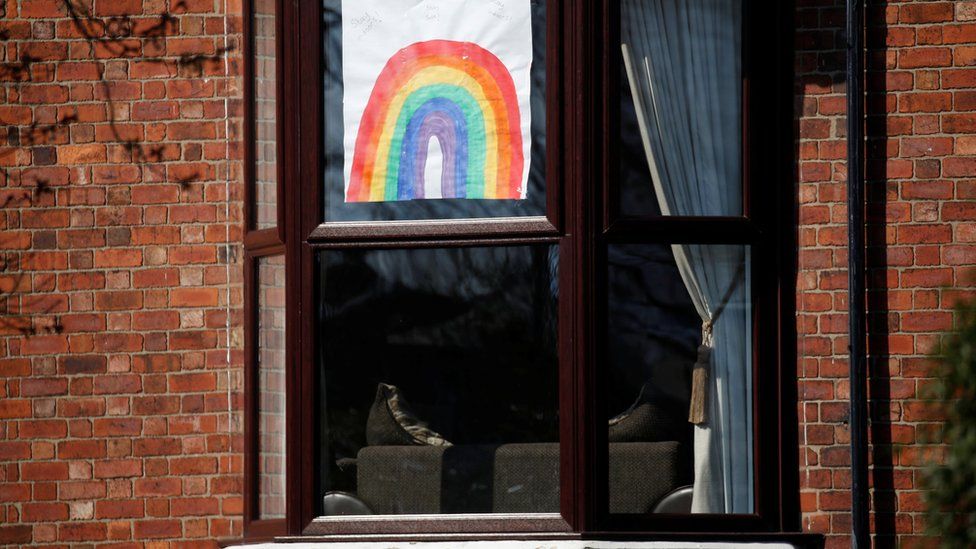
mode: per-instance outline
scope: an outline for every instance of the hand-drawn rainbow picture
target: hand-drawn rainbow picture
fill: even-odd
[[[424,199],[425,172],[431,140],[436,137],[443,160],[440,185],[442,198],[493,199],[524,199],[522,184],[524,162],[521,123],[518,99],[512,76],[503,63],[491,52],[471,42],[434,40],[415,43],[398,51],[386,64],[376,81],[359,126],[349,184],[346,190],[345,202],[367,202]]]

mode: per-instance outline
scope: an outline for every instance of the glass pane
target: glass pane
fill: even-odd
[[[618,152],[620,160],[619,199],[620,214],[627,216],[669,215],[686,216],[738,216],[742,214],[741,152],[741,0],[621,0],[621,53],[623,61],[620,89]]]
[[[508,0],[496,2],[459,2],[455,0],[323,0],[325,155],[324,191],[325,221],[407,220],[537,216],[546,215],[546,70],[546,0]]]
[[[535,246],[423,249],[328,251],[320,253],[320,335],[322,395],[321,488],[323,514],[391,514],[559,512],[559,472],[556,321],[557,283],[557,247]]]
[[[255,228],[260,229],[271,228],[277,226],[277,200],[276,83],[276,59],[275,0],[254,0],[253,31],[254,66],[253,70],[254,112],[254,130]]]
[[[286,427],[285,404],[286,400],[285,365],[285,264],[283,255],[257,259],[258,305],[258,380],[257,394],[258,416],[258,519],[285,518],[285,445]]]
[[[611,416],[608,420],[610,513],[626,514],[669,513],[753,513],[752,408],[752,317],[748,246],[627,244],[608,247],[608,338],[607,399]]]

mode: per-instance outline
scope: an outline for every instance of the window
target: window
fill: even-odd
[[[791,109],[786,11],[779,5],[758,9],[751,0],[492,1],[324,0],[279,4],[271,26],[259,25],[260,0],[251,1],[249,102],[255,126],[249,138],[251,188],[277,182],[277,201],[256,191],[252,211],[272,202],[278,210],[274,225],[261,225],[262,213],[250,213],[249,249],[249,392],[248,536],[410,536],[425,534],[562,537],[618,532],[786,532],[798,530],[794,435],[779,418],[793,412],[789,326],[793,296],[790,262],[793,193],[789,188]],[[261,29],[275,28],[278,56],[270,63],[260,57]],[[259,81],[273,73],[279,86],[265,89]],[[260,118],[275,101],[275,117]]]
[[[288,503],[287,475],[288,445],[287,432],[288,378],[286,270],[282,194],[284,166],[279,160],[282,143],[280,48],[280,9],[275,0],[253,0],[245,3],[245,98],[245,180],[244,231],[245,433],[245,498],[244,513],[245,529],[250,537],[267,537],[284,534]]]

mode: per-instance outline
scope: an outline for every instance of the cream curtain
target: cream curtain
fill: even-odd
[[[740,54],[741,0],[623,0],[621,17],[623,54],[654,190],[663,215],[698,216],[738,216],[742,211],[740,135],[741,69]],[[749,513],[753,511],[752,456],[751,320],[747,248],[742,246],[702,245],[673,245],[673,251],[682,279],[703,322],[703,335],[694,393],[701,397],[701,415],[691,413],[695,429],[695,482],[692,509],[693,513]]]

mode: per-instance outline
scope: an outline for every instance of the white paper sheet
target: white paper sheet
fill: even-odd
[[[525,199],[531,148],[530,73],[533,52],[530,0],[342,0],[343,98],[346,202],[450,198]]]

